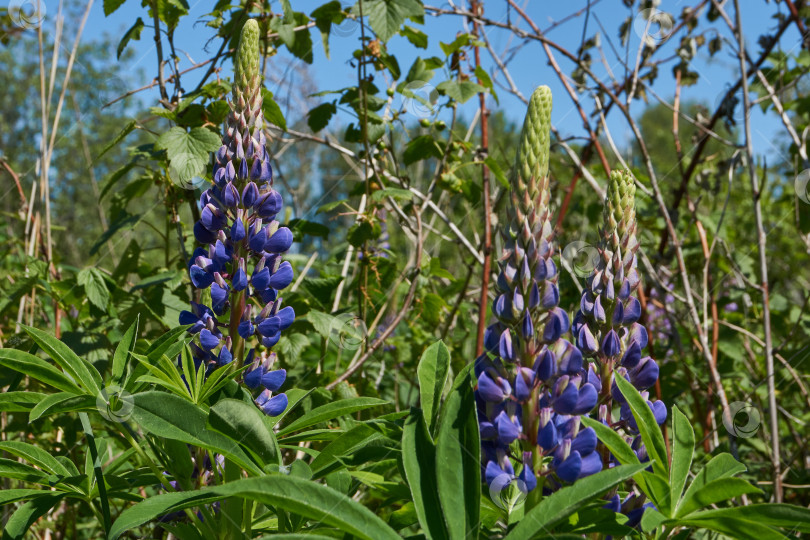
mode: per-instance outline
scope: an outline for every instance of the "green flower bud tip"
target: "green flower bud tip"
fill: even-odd
[[[242,28],[237,52],[234,58],[234,82],[235,84],[234,91],[236,95],[236,87],[239,86],[243,91],[246,90],[258,82],[259,70],[259,27],[257,21],[253,19],[248,19]]]
[[[522,131],[516,159],[516,169],[519,177],[517,181],[525,186],[527,182],[534,184],[538,183],[545,184],[544,180],[548,174],[550,138],[550,120],[552,105],[552,95],[549,86],[540,86],[534,90],[530,100]]]

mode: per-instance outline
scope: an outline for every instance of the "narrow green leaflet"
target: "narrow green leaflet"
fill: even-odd
[[[810,533],[810,509],[794,505],[771,503],[761,503],[740,507],[709,510],[688,516],[690,521],[706,520],[723,520],[738,517],[765,525],[777,527],[788,527],[798,532]]]
[[[629,381],[617,375],[614,380],[625,398],[636,421],[642,440],[653,463],[653,471],[668,479],[666,448],[662,433],[656,422],[652,411],[637,389]]]
[[[94,396],[98,394],[103,383],[100,374],[91,364],[77,355],[65,344],[53,336],[38,329],[22,325],[24,329],[39,347],[43,349],[48,355],[88,392]]]
[[[45,496],[38,497],[26,503],[17,509],[5,525],[3,529],[3,540],[21,540],[25,537],[27,532],[31,525],[48,512],[66,495],[63,493],[57,493],[51,492]]]
[[[696,492],[713,481],[724,478],[728,478],[746,470],[746,467],[733,458],[731,454],[725,453],[721,453],[711,459],[696,475],[679,502],[679,506],[687,505],[694,496]],[[683,515],[682,511],[678,511],[676,515]]]
[[[132,415],[134,422],[156,436],[175,439],[221,453],[253,474],[258,475],[263,473],[236,443],[219,433],[209,430],[206,425],[207,415],[201,408],[178,396],[164,392],[152,391],[135,394]]]
[[[428,427],[429,433],[433,433],[438,415],[442,392],[447,381],[450,361],[449,351],[442,341],[438,341],[426,349],[423,353],[417,368],[417,374],[419,382],[420,403]]]
[[[230,497],[236,497],[257,501],[339,529],[356,537],[368,540],[400,540],[400,536],[372,512],[350,498],[326,486],[291,476],[275,475],[239,480],[214,487],[195,491],[172,493],[154,496],[123,511],[113,525],[109,536],[109,540],[115,540],[127,531],[169,512],[204,505]]]
[[[457,376],[452,389],[444,404],[436,440],[436,464],[438,493],[450,537],[454,539],[475,538],[478,531],[481,491],[480,454],[480,439],[470,364]]]
[[[139,320],[138,316],[135,321],[125,333],[115,350],[112,365],[112,381],[116,384],[120,384],[122,380],[129,356],[134,350],[138,332]]]
[[[737,478],[723,478],[712,481],[691,493],[688,499],[683,499],[674,513],[675,517],[684,517],[697,510],[746,494],[761,494],[762,491],[745,479]]]
[[[402,458],[406,477],[413,499],[416,514],[420,524],[428,537],[437,540],[449,538],[441,511],[441,504],[438,493],[435,448],[421,410],[413,408],[404,426],[402,438]]]
[[[29,412],[34,406],[45,398],[46,394],[37,392],[17,391],[0,393],[0,411],[11,412]]]
[[[48,362],[40,358],[23,351],[12,349],[0,349],[0,366],[22,373],[53,387],[60,390],[81,395],[82,391],[71,376],[69,377]]]
[[[673,443],[672,460],[670,471],[671,505],[676,505],[680,498],[687,480],[690,471],[695,445],[695,438],[694,431],[688,419],[677,407],[673,406],[672,410],[673,422]]]
[[[364,423],[358,425],[341,435],[325,447],[311,463],[311,466],[314,476],[320,478],[338,469],[341,465],[340,458],[376,443],[383,439],[383,435],[368,424]]]
[[[66,476],[70,476],[70,472],[50,453],[34,445],[18,441],[2,441],[0,444],[0,451],[4,451],[16,456],[24,459],[30,463],[52,474]]]
[[[48,396],[31,409],[29,413],[29,422],[32,422],[42,417],[59,413],[96,410],[97,406],[97,399],[95,396],[83,395],[78,395],[68,392],[59,392]]]
[[[359,397],[340,400],[315,408],[283,428],[277,434],[282,435],[289,433],[323,422],[345,415],[374,407],[387,405],[389,402],[381,399],[366,397]]]
[[[621,465],[578,480],[574,485],[562,489],[543,499],[541,503],[528,512],[515,528],[506,536],[504,540],[521,540],[545,533],[551,533],[551,528],[560,523],[599,495],[611,489],[644,469],[649,464],[637,464],[633,465]]]

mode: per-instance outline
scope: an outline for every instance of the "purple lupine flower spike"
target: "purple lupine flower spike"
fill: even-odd
[[[278,415],[287,407],[286,395],[278,393],[286,379],[286,370],[270,368],[277,358],[270,350],[279,340],[282,332],[294,322],[295,314],[291,307],[283,307],[279,291],[286,288],[294,278],[292,266],[281,258],[294,241],[291,231],[274,219],[282,208],[282,196],[272,188],[272,174],[263,127],[261,80],[259,69],[259,27],[255,20],[248,20],[243,28],[234,62],[233,100],[222,140],[223,144],[216,153],[213,175],[214,184],[200,196],[201,217],[194,227],[194,236],[203,246],[196,249],[189,264],[189,275],[196,289],[210,289],[211,306],[192,302],[192,309],[181,314],[181,323],[192,325],[188,331],[197,336],[193,345],[195,361],[206,363],[209,369],[233,365],[237,370],[246,364],[252,365],[244,374],[244,383],[250,389],[262,392],[256,398],[256,405],[267,414]],[[264,349],[258,354],[254,348],[260,343]],[[230,321],[218,320],[227,315]]]

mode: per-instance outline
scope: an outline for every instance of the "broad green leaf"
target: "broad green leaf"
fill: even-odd
[[[386,42],[397,33],[405,20],[409,17],[419,18],[424,16],[424,8],[420,0],[368,0],[363,3],[363,15],[368,16],[370,26],[380,40]]]
[[[431,135],[421,135],[408,142],[403,154],[403,161],[405,165],[409,165],[421,160],[432,158],[441,158],[443,151],[441,147]]]
[[[285,131],[287,130],[286,120],[280,107],[274,99],[273,94],[266,89],[262,88],[263,103],[262,108],[264,119],[275,125]]]
[[[545,498],[527,514],[505,538],[505,540],[520,540],[532,538],[543,533],[549,533],[554,526],[562,522],[575,512],[597,497],[628,479],[648,466],[647,464],[638,464],[634,465],[621,465],[578,480],[573,486],[566,487]]]
[[[711,459],[696,475],[694,479],[689,485],[679,503],[679,505],[687,504],[697,491],[712,482],[719,479],[731,477],[736,474],[745,471],[746,467],[736,460],[731,454],[725,453],[721,453]]]
[[[81,394],[82,390],[76,384],[73,379],[46,361],[26,352],[14,349],[0,349],[0,366],[22,373],[53,387],[60,390],[77,394]]]
[[[668,478],[666,447],[661,430],[657,424],[653,413],[646,401],[632,384],[621,376],[615,376],[614,380],[625,398],[636,421],[642,440],[653,463],[653,470],[662,476]]]
[[[673,422],[673,443],[672,460],[670,471],[671,505],[673,509],[677,505],[685,486],[693,458],[695,443],[694,431],[688,419],[677,407],[673,406],[672,410]]]
[[[155,144],[155,148],[166,150],[171,165],[172,173],[178,176],[176,180],[183,182],[190,182],[194,177],[203,174],[210,157],[210,153],[217,150],[221,144],[220,136],[207,128],[196,127],[187,132],[184,128],[176,126],[159,136]]]
[[[480,454],[480,441],[470,364],[459,373],[444,404],[436,438],[436,463],[438,494],[450,538],[457,539],[476,538],[478,533],[481,491]]]
[[[685,497],[679,504],[678,508],[673,512],[674,516],[679,518],[686,516],[695,511],[745,494],[762,493],[762,491],[753,485],[747,480],[739,478],[721,478],[704,485],[689,495],[688,499]]]
[[[215,452],[221,453],[253,474],[258,475],[262,472],[238,445],[225,436],[206,428],[207,415],[201,408],[184,399],[173,394],[155,391],[135,394],[132,418],[135,423],[155,436],[169,438],[202,447]]]
[[[436,88],[439,92],[462,104],[478,94],[487,90],[484,87],[476,83],[469,81],[464,81],[460,82],[452,80],[448,80],[439,84]]]
[[[90,303],[102,310],[105,310],[110,300],[110,294],[101,271],[94,267],[83,268],[78,274],[77,282],[84,287],[88,299]]]
[[[395,532],[371,511],[352,499],[326,486],[296,477],[272,474],[268,476],[238,480],[202,490],[164,494],[151,497],[123,511],[113,525],[109,536],[109,540],[115,540],[126,532],[167,513],[212,503],[230,497],[236,497],[256,501],[339,529],[356,537],[368,540],[402,540]]]
[[[4,392],[0,393],[0,411],[13,412],[28,412],[37,404],[45,398],[47,394],[35,392],[19,391],[13,391],[11,392]],[[0,360],[0,365],[2,365],[2,360]]]
[[[265,465],[279,465],[279,447],[273,432],[264,421],[265,416],[255,405],[233,399],[223,399],[211,407],[208,418],[208,422],[212,429],[221,433],[249,450]]]
[[[115,350],[112,365],[112,380],[114,384],[120,384],[122,380],[130,354],[134,351],[136,341],[138,332],[139,320],[138,316],[135,321],[125,333]]]
[[[141,17],[138,17],[135,22],[125,33],[121,39],[117,47],[117,59],[120,59],[121,55],[125,49],[128,43],[132,40],[136,41],[140,40],[141,33],[145,25]]]
[[[34,445],[18,441],[2,441],[0,444],[0,451],[4,451],[16,456],[24,459],[30,463],[52,474],[67,476],[71,474],[52,454]]]
[[[403,430],[402,441],[402,458],[406,479],[411,492],[416,513],[419,522],[427,537],[436,540],[449,538],[441,511],[441,504],[438,494],[435,448],[423,415],[420,409],[412,408]]]
[[[404,25],[400,31],[400,34],[408,40],[413,45],[418,48],[426,49],[428,45],[428,36],[423,32],[407,25]]]
[[[334,419],[338,417],[374,407],[388,405],[390,402],[381,399],[366,397],[359,397],[340,400],[315,408],[278,431],[279,436],[289,433],[323,422]]]
[[[337,108],[334,102],[320,104],[319,105],[310,110],[307,115],[307,123],[311,130],[315,133],[325,128],[328,124],[333,115],[337,113]]]
[[[640,463],[638,457],[627,442],[620,434],[596,420],[583,415],[580,420],[586,427],[590,427],[594,429],[598,438],[607,448],[621,465],[632,465]],[[637,474],[633,479],[646,494],[647,490],[644,478],[641,474]]]
[[[23,325],[24,329],[40,348],[48,354],[57,364],[86,389],[92,395],[98,395],[102,385],[102,378],[94,366],[77,355],[63,342],[43,331]]]
[[[657,528],[668,519],[660,512],[653,508],[650,508],[644,511],[640,524],[643,531],[648,533]]]
[[[68,392],[62,392],[49,395],[29,411],[29,422],[32,422],[42,417],[59,413],[96,410],[97,406],[97,397],[86,395],[79,395]]]
[[[47,495],[38,497],[26,503],[17,509],[5,525],[3,529],[3,540],[21,540],[26,537],[26,533],[32,524],[52,509],[65,495],[64,493],[57,493],[51,492]]]
[[[425,350],[417,367],[417,374],[419,382],[420,400],[420,405],[424,413],[424,417],[428,425],[429,433],[433,433],[438,416],[442,392],[447,381],[449,370],[450,358],[449,351],[442,341],[438,341]]]
[[[126,0],[103,0],[103,8],[105,16],[109,16],[110,15],[123,5]]]

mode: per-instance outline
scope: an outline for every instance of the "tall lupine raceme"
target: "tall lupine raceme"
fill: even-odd
[[[602,233],[598,249],[600,256],[597,266],[587,280],[581,299],[580,308],[573,321],[573,330],[578,347],[586,357],[593,359],[600,372],[603,381],[614,381],[602,389],[598,419],[610,426],[613,400],[620,405],[619,422],[613,427],[622,427],[629,435],[634,448],[642,461],[647,459],[646,451],[641,443],[633,416],[613,377],[620,376],[630,381],[645,397],[659,425],[666,421],[667,407],[660,401],[650,401],[648,390],[658,380],[659,370],[657,363],[650,357],[642,354],[648,343],[647,329],[638,322],[641,316],[641,304],[635,295],[640,281],[636,255],[639,245],[636,235],[637,226],[635,210],[635,184],[628,171],[612,171],[610,177],[604,205]]]
[[[478,382],[476,396],[482,445],[482,473],[488,485],[502,488],[516,478],[520,489],[531,491],[537,488],[539,478],[546,479],[545,490],[551,490],[601,469],[601,462],[596,451],[596,436],[592,429],[581,429],[579,417],[595,408],[601,385],[595,373],[584,369],[582,354],[562,336],[569,331],[569,316],[559,306],[558,271],[553,259],[554,252],[548,171],[551,94],[549,87],[539,87],[532,95],[523,128],[512,181],[511,198],[506,225],[502,232],[504,245],[497,282],[498,295],[493,305],[496,322],[489,326],[485,335],[485,352],[474,362]]]
[[[192,325],[188,331],[197,336],[192,345],[195,364],[203,363],[209,371],[236,361],[236,368],[249,365],[244,377],[244,384],[253,391],[260,390],[255,403],[268,415],[279,415],[287,406],[286,394],[277,392],[286,380],[285,369],[272,370],[276,357],[270,350],[278,341],[282,332],[292,324],[296,315],[291,307],[283,307],[279,291],[291,284],[293,273],[290,263],[283,260],[283,254],[290,248],[293,238],[291,231],[275,219],[282,207],[282,197],[273,187],[273,179],[263,126],[261,83],[259,68],[259,28],[256,20],[248,20],[242,28],[238,49],[234,59],[233,98],[220,149],[216,152],[212,186],[200,196],[201,217],[194,227],[195,239],[203,245],[194,251],[189,266],[191,281],[198,290],[198,302],[192,302],[191,310],[181,312],[180,323]],[[210,291],[210,306],[202,303],[206,290]],[[264,348],[259,354],[254,347],[257,341]]]

